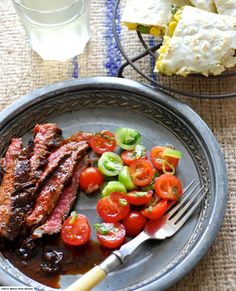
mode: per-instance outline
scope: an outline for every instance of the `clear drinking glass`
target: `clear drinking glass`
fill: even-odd
[[[90,37],[90,29],[89,24],[90,0],[13,0],[14,5],[27,33],[32,47],[43,59],[64,61],[83,52],[86,45]]]

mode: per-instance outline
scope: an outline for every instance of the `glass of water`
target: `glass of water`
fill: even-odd
[[[74,56],[82,53],[90,37],[90,29],[89,24],[90,0],[13,0],[14,5],[27,33],[32,47],[43,59],[64,61]]]

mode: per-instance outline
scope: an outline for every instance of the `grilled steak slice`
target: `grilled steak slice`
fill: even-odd
[[[10,220],[9,226],[7,231],[9,239],[13,240],[15,238],[21,233],[26,231],[26,218],[31,212],[34,204],[37,197],[36,184],[44,169],[48,162],[47,158],[51,152],[53,150],[61,144],[62,140],[62,131],[54,124],[46,123],[48,124],[36,125],[34,129],[35,136],[34,141],[30,140],[27,147],[21,151],[16,162],[15,175],[14,191],[12,195],[12,214]]]
[[[7,229],[12,211],[12,193],[14,192],[15,172],[16,162],[19,152],[21,151],[22,141],[21,139],[13,138],[5,156],[5,174],[4,174],[0,188],[0,237],[7,237]]]
[[[5,158],[0,158],[0,185],[1,185],[4,173],[5,173]]]
[[[80,158],[85,155],[85,153],[88,148],[88,143],[84,142],[81,142],[78,149],[72,152],[70,156],[63,161],[56,169],[55,171],[45,183],[42,188],[42,189],[37,198],[35,206],[32,213],[27,218],[27,227],[36,227],[42,223],[52,211],[56,204],[63,190],[65,185],[69,180],[72,176],[74,170]]]
[[[10,218],[9,224],[7,230],[7,235],[8,239],[12,240],[16,238],[25,228],[26,218],[29,212],[32,207],[36,197],[35,192],[35,186],[30,181],[30,175],[31,171],[30,162],[30,158],[32,150],[32,145],[30,142],[29,145],[20,152],[16,160],[15,172],[14,191],[12,194],[12,212]]]
[[[31,176],[30,177],[31,171],[31,163],[30,159],[32,155],[33,147],[33,145],[30,141],[27,146],[20,151],[17,158],[15,170],[15,189],[18,190],[27,187],[27,186],[30,182]]]
[[[36,229],[34,231],[32,235],[32,239],[40,238],[41,237],[45,234],[52,235],[52,234],[60,232],[62,225],[63,222],[68,215],[73,204],[76,198],[78,189],[79,181],[79,177],[82,171],[87,167],[86,163],[86,159],[82,159],[77,166],[73,174],[71,182],[65,187],[56,205],[51,214],[45,223]]]
[[[61,129],[58,128],[56,124],[53,124],[48,123],[44,124],[37,124],[34,128],[35,137],[34,138],[34,145],[33,154],[30,161],[31,163],[31,179],[37,181],[42,174],[48,162],[47,157],[49,156],[50,152],[56,148],[61,145],[62,139],[62,133]]]
[[[81,131],[79,132],[78,132],[74,134],[68,138],[63,141],[62,143],[65,144],[69,142],[74,142],[72,141],[76,142],[83,141],[89,142],[91,138],[93,135],[90,133],[82,131]]]
[[[70,155],[72,151],[74,151],[78,149],[82,141],[88,143],[93,134],[89,133],[83,132],[78,132],[67,139],[63,141],[63,145],[62,145],[53,152],[52,152],[48,158],[48,164],[45,170],[41,176],[37,184],[37,188],[39,188],[45,181],[47,177],[51,175],[53,172],[58,166],[61,161],[65,158]]]

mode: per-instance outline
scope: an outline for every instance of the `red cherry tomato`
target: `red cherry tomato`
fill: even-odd
[[[125,234],[126,234],[124,226],[121,223],[117,222],[115,223],[104,223],[97,225],[96,224],[97,233],[97,237],[100,243],[104,246],[108,248],[116,248],[122,244],[125,238]]]
[[[110,151],[110,152],[115,150],[116,146],[116,143],[114,134],[112,132],[105,130],[98,132],[90,139],[90,145],[94,152],[99,153],[97,154],[102,154],[105,152]]]
[[[139,159],[131,163],[130,168],[130,172],[133,182],[138,186],[147,186],[152,181],[154,174],[154,170],[152,164],[147,160],[143,159]]]
[[[181,183],[179,179],[171,174],[164,174],[162,175],[156,179],[154,186],[155,191],[157,196],[163,199],[172,200],[176,200],[181,196],[183,192]]]
[[[119,192],[113,192],[107,196],[102,198],[98,201],[97,206],[96,205],[98,215],[106,222],[116,222],[122,219],[128,214],[129,210],[129,204],[125,194]]]
[[[128,166],[130,166],[131,163],[137,159],[132,155],[133,151],[124,151],[121,153],[121,157],[122,159],[124,164]]]
[[[151,199],[153,195],[153,191],[151,190],[147,191],[132,191],[127,193],[127,198],[129,203],[135,205],[140,205],[147,204]]]
[[[139,211],[132,211],[124,218],[123,223],[123,224],[125,228],[127,236],[129,236],[133,237],[138,235],[144,228],[146,224],[147,220]]]
[[[84,169],[80,175],[79,180],[79,185],[80,189],[86,193],[91,193],[98,189],[102,185],[104,181],[104,177],[97,168],[93,167],[89,167],[85,169]]]
[[[179,160],[178,158],[170,157],[165,157],[165,159],[163,158],[163,154],[164,150],[168,147],[155,146],[157,147],[152,148],[151,152],[150,153],[150,158],[153,165],[157,170],[159,170],[163,171],[163,168],[164,166],[166,171],[170,171],[171,170],[170,166],[167,165],[170,164],[175,168],[177,167]],[[165,165],[164,163],[164,159],[167,163]]]
[[[90,238],[90,227],[87,219],[84,215],[80,214],[75,213],[77,212],[72,212],[71,216],[68,217],[64,222],[62,226],[61,234],[63,241],[67,244],[77,246],[81,245],[87,242]]]
[[[121,157],[122,159],[124,164],[128,166],[130,166],[133,161],[137,160],[137,156],[136,158],[134,154],[133,156],[134,151],[124,151],[121,153]],[[145,155],[140,157],[143,159],[147,159],[147,156]]]
[[[151,219],[157,219],[161,217],[165,213],[168,208],[168,201],[166,200],[161,200],[159,201],[154,199],[152,202],[153,203],[148,204],[141,212],[146,218]]]

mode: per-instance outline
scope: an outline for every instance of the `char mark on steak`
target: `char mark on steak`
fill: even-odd
[[[0,188],[0,237],[7,237],[7,231],[11,215],[12,215],[12,198],[13,200],[12,194],[14,191],[15,175],[16,161],[21,150],[22,145],[22,141],[21,139],[13,138],[5,156],[5,174],[4,174]]]
[[[14,190],[12,194],[11,214],[9,224],[7,230],[7,235],[8,239],[12,240],[16,238],[19,234],[25,231],[26,218],[30,211],[36,198],[35,191],[35,187],[30,180],[31,169],[30,164],[30,158],[32,151],[32,147],[30,142],[27,147],[22,150],[19,154],[16,160],[15,173]]]
[[[75,200],[77,196],[77,194],[79,183],[79,177],[82,171],[88,166],[86,161],[88,161],[87,155],[86,157],[81,160],[74,171],[71,181],[64,189],[55,207],[50,215],[44,224],[39,227],[35,229],[32,235],[32,239],[42,238],[41,237],[45,234],[50,235],[60,232],[63,223],[65,219],[68,215]]]
[[[31,166],[30,159],[32,155],[33,145],[30,141],[26,147],[22,149],[17,158],[15,170],[15,187],[16,191],[26,187],[30,182],[32,186],[31,178],[30,173],[31,175]]]
[[[47,179],[40,192],[37,198],[33,211],[27,218],[27,227],[36,227],[42,224],[51,213],[53,210],[59,198],[62,193],[65,186],[71,178],[74,170],[78,163],[81,157],[84,156],[89,146],[87,142],[80,142],[79,147],[74,151],[72,151],[70,156],[64,160],[62,162],[56,169],[49,179]]]
[[[58,128],[56,124],[53,124],[48,123],[44,124],[37,124],[34,128],[35,137],[34,138],[34,145],[33,154],[30,160],[31,166],[31,180],[34,180],[36,184],[38,179],[39,179],[48,163],[48,159],[47,159],[49,155],[53,150],[61,145],[62,141],[62,132],[60,128]]]
[[[80,132],[79,132],[64,140],[61,146],[51,153],[48,158],[48,164],[45,170],[38,181],[37,186],[37,190],[54,171],[58,166],[62,160],[69,156],[71,152],[75,151],[80,147],[80,143],[83,142],[89,143],[90,138],[92,137],[92,133]]]

